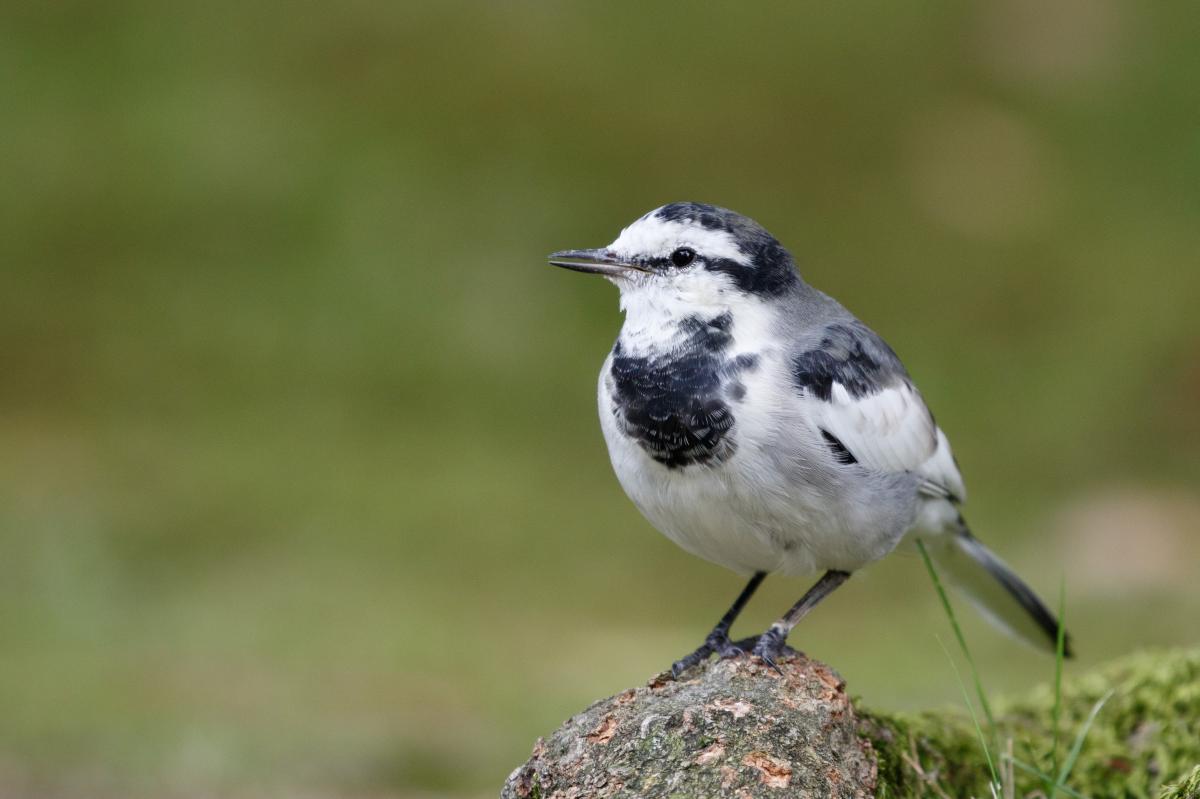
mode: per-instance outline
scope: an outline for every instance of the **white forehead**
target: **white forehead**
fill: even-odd
[[[697,222],[686,220],[664,220],[656,216],[656,211],[652,211],[625,228],[608,248],[623,257],[665,257],[679,247],[689,247],[701,256],[710,259],[729,259],[747,266],[751,260],[738,246],[734,237],[727,232],[704,227]]]

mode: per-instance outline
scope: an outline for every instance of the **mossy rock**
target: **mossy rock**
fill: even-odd
[[[662,673],[643,686],[596,703],[535,745],[533,757],[510,777],[501,796],[517,799],[625,796],[652,797],[748,796],[752,795],[866,797],[875,780],[875,761],[868,742],[859,735],[853,711],[841,678],[824,665],[801,658],[788,658],[780,675],[754,658],[716,662],[678,682]]]
[[[964,712],[889,714],[854,708],[839,677],[829,667],[798,655],[780,661],[781,675],[753,658],[714,662],[692,670],[679,682],[659,674],[647,684],[594,704],[535,745],[533,756],[509,777],[501,796],[516,799],[573,799],[591,796],[666,797],[857,797],[990,796],[990,771],[973,724]],[[1089,797],[1197,797],[1200,779],[1200,650],[1136,654],[1065,682],[1059,727],[1061,759],[1097,703],[1107,695],[1066,784],[1073,792]],[[1040,777],[1007,765],[1000,755],[1011,748],[1014,758],[1047,774],[1053,770],[1052,689],[1043,686],[1024,699],[997,703],[998,722],[988,747],[1004,780],[1011,780],[1016,797],[1049,790]]]

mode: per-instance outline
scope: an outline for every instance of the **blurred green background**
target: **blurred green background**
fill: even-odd
[[[1196,642],[1200,603],[1200,98],[1194,3],[1087,0],[772,5],[665,3],[121,2],[6,3],[0,15],[0,796],[492,796],[538,736],[594,699],[637,683],[695,645],[741,586],[739,578],[680,552],[643,521],[612,478],[594,410],[595,375],[620,323],[612,286],[545,266],[548,251],[603,244],[650,207],[681,198],[714,202],[756,217],[794,252],[806,278],[847,303],[899,350],[953,441],[973,496],[966,512],[977,532],[1053,601],[1062,577],[1081,667],[1142,646]],[[934,637],[949,632],[918,560],[894,558],[865,571],[800,627],[792,642],[836,666],[868,704],[904,709],[959,702],[949,663]],[[1050,677],[1053,663],[971,619],[966,629],[990,690],[1011,692]],[[804,581],[769,580],[739,630],[765,625],[804,591]]]

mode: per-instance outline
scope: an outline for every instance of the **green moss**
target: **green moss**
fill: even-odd
[[[1158,799],[1200,799],[1200,765],[1196,765],[1188,776],[1178,781],[1165,786],[1160,794]]]
[[[964,795],[987,795],[988,768],[969,718],[951,713],[883,714],[860,711],[863,722],[861,730],[871,742],[878,760],[880,795],[892,797],[921,797],[932,793],[931,781],[944,789],[952,788]]]
[[[1067,783],[1073,790],[1090,797],[1153,797],[1166,780],[1185,773],[1200,761],[1200,650],[1139,653],[1063,683],[1060,759],[1098,701],[1109,692],[1113,693],[1094,723]],[[863,712],[863,734],[870,740],[879,758],[880,784],[887,786],[888,796],[898,797],[934,795],[930,780],[950,795],[987,795],[988,768],[967,714],[886,714]],[[997,702],[999,721],[993,757],[1011,741],[1015,757],[1049,774],[1053,769],[1051,720],[1053,688],[1045,685],[1022,700]],[[1038,777],[1018,771],[1014,775],[1019,794],[1045,787]],[[1195,770],[1182,784],[1185,797],[1188,780],[1197,779]]]

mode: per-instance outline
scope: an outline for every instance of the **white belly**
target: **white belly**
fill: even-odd
[[[767,416],[781,407],[764,396],[776,382],[768,366],[747,380],[747,395],[756,397],[752,406],[735,407],[736,450],[717,465],[701,464],[671,468],[652,459],[640,445],[621,430],[612,415],[607,361],[600,375],[599,398],[601,424],[615,473],[626,493],[652,525],[689,553],[743,574],[762,571],[801,575],[829,569],[852,571],[889,553],[913,521],[917,506],[897,507],[898,502],[875,495],[881,487],[836,479],[824,457],[805,462],[804,452],[822,456],[825,452],[815,430],[806,430],[800,421]],[[750,407],[764,409],[763,414],[750,413]],[[896,497],[912,491],[906,486]],[[779,440],[785,430],[788,441]]]

